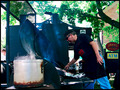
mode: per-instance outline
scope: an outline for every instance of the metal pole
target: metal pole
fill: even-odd
[[[36,26],[36,11],[35,13],[35,28]]]
[[[9,66],[10,52],[10,45],[9,47],[10,43],[9,42],[10,40],[9,33],[10,35],[9,30],[9,19],[10,5],[10,1],[7,1],[7,16],[6,20],[7,24],[6,33],[6,56],[7,68],[6,66],[7,70],[7,76],[6,74],[7,82],[7,87],[9,87]]]
[[[28,1],[26,1],[30,7],[34,12],[35,14],[36,12],[35,11]]]

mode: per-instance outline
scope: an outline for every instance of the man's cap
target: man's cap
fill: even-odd
[[[64,39],[67,40],[69,38],[66,36],[74,32],[73,29],[69,29],[71,30],[67,30],[64,35]]]
[[[72,30],[67,30],[64,35],[64,37],[65,37],[71,33],[75,31]]]
[[[2,51],[6,51],[6,49],[4,48],[2,48]]]

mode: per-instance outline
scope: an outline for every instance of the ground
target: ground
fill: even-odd
[[[109,80],[110,84],[112,89],[115,89],[113,86],[114,81],[115,77],[116,76],[111,76]],[[95,85],[94,89],[100,89],[100,84],[99,86],[96,82]]]

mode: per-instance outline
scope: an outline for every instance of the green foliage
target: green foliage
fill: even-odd
[[[5,36],[2,40],[1,38],[1,48],[5,48],[6,46],[6,38]]]
[[[1,15],[1,20],[6,20],[6,11],[2,13],[4,14]]]
[[[117,9],[116,11],[119,15],[119,3],[117,5]],[[119,20],[119,16],[117,20],[118,22]]]
[[[34,13],[32,9],[31,9],[27,3],[24,3],[24,1],[10,1],[10,12],[11,12],[18,18],[20,18],[21,13],[23,15],[24,15],[32,13]],[[10,16],[10,25],[14,25],[18,22],[17,21],[11,14]],[[1,16],[2,20],[6,20],[6,10]],[[5,6],[6,8],[6,5]]]
[[[10,1],[10,10],[13,14],[19,18],[20,16],[20,11],[22,7],[22,3],[20,2],[14,1]],[[11,14],[10,17],[10,25],[15,25],[17,21]]]
[[[107,39],[109,39],[109,42],[114,42],[119,43],[119,29],[115,27],[111,28],[111,26],[107,26],[103,28],[104,34],[102,35],[106,36]],[[111,40],[110,36],[111,34],[112,38]]]
[[[18,17],[20,16],[20,12],[19,12],[22,7],[22,3],[20,2],[14,1],[10,1],[10,11]]]
[[[56,6],[52,5],[53,1],[29,1],[32,6],[35,10],[37,14],[41,16],[43,19],[44,21],[46,18],[44,13],[47,12],[58,13],[58,8]]]
[[[99,32],[101,31],[104,26],[104,24],[105,22],[100,19],[98,19],[99,17],[97,16],[98,12],[96,4],[96,1],[74,1],[76,2],[72,1],[63,1],[59,10],[60,18],[61,20],[65,19],[62,17],[67,17],[67,19],[69,23],[75,26],[75,20],[78,19],[78,23],[82,23],[83,20],[86,20],[87,22],[91,22],[91,25],[93,29],[92,35],[93,37],[93,39],[98,37]],[[102,9],[105,9],[106,8],[114,2],[115,1],[101,1],[100,4],[102,5],[100,5]],[[116,32],[111,30],[108,32],[114,33]],[[116,37],[115,40],[117,39]],[[118,6],[119,8],[119,5]]]
[[[11,14],[10,17],[10,25],[15,25],[17,21]],[[6,11],[4,12],[3,13],[1,16],[2,21],[6,21]]]

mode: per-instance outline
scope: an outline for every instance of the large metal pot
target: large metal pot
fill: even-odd
[[[14,60],[13,64],[14,62],[14,85],[17,87],[34,87],[42,85],[44,81],[44,77],[43,66],[43,60],[41,59],[37,59],[39,60]]]

